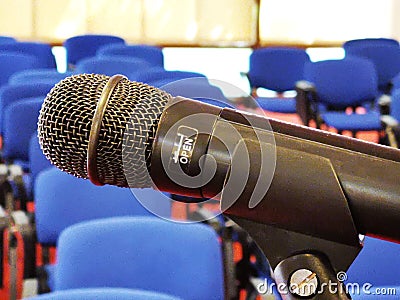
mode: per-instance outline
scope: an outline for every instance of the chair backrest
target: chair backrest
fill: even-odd
[[[220,88],[214,85],[210,84],[207,78],[202,77],[198,78],[191,78],[183,79],[169,83],[164,81],[152,82],[152,85],[159,87],[173,96],[180,96],[200,101],[217,106],[222,107],[228,107],[235,108],[224,95]]]
[[[93,289],[75,289],[62,291],[58,291],[44,294],[24,299],[28,300],[134,300],[181,300],[179,298],[164,294],[150,291],[139,290],[118,288],[95,288]]]
[[[44,97],[33,97],[31,98],[25,98],[13,103],[9,104],[5,110],[4,115],[3,142],[3,158],[7,160],[17,160],[28,161],[29,157],[29,145],[31,137],[37,130],[37,122],[40,109],[44,100]]]
[[[39,143],[37,132],[35,132],[32,136],[30,140],[29,147],[29,167],[31,178],[31,182],[35,182],[37,175],[44,170],[49,168],[53,166],[52,165],[48,159],[47,159],[43,153]]]
[[[17,84],[24,84],[28,83],[32,84],[37,83],[46,83],[55,85],[57,83],[61,80],[76,73],[70,71],[63,73],[58,72],[56,69],[32,69],[30,70],[25,70],[14,73],[9,79],[8,83],[12,85]]]
[[[3,51],[5,52],[0,52],[0,86],[7,84],[9,79],[11,75],[19,71],[28,69],[39,68],[39,63],[37,58],[32,55]]]
[[[18,42],[17,41],[15,38],[7,36],[0,36],[0,44],[5,44]]]
[[[151,64],[146,61],[142,59],[129,57],[117,56],[112,57],[93,57],[84,59],[79,61],[76,66],[75,73],[89,73],[102,74],[110,76],[117,74],[121,74],[130,77],[132,73],[135,73],[139,70],[145,70],[151,68]]]
[[[143,59],[147,61],[154,66],[164,67],[164,58],[163,53],[161,48],[155,46],[145,45],[134,45],[116,44],[107,45],[103,46],[98,50],[96,55],[101,57],[104,56],[125,56]]]
[[[159,67],[155,67],[147,70],[140,71],[135,74],[131,74],[132,78],[137,81],[146,83],[151,84],[154,82],[158,82],[162,81],[166,83],[188,78],[194,78],[201,77],[205,78],[205,75],[200,73],[187,71],[171,70],[166,70]]]
[[[121,217],[93,221],[77,224],[66,229],[61,235],[58,242],[58,263],[55,276],[55,290],[89,287],[116,287],[133,288],[156,291],[180,297],[188,300],[223,299],[223,266],[221,256],[221,250],[217,235],[211,227],[203,224],[182,224],[155,218]]]
[[[362,47],[353,47],[346,50],[346,56],[350,55],[362,57],[371,60],[374,64],[377,72],[379,89],[384,92],[388,91],[389,85],[391,84],[391,80],[397,75],[400,74],[400,49],[399,45],[395,46],[391,45],[367,45]]]
[[[314,83],[318,94],[318,101],[335,109],[342,109],[351,106],[356,106],[366,102],[373,101],[378,94],[377,76],[373,63],[366,59],[355,57],[348,57],[341,60],[328,60],[309,63],[305,65],[304,78],[309,81]]]
[[[265,48],[255,49],[249,59],[249,68],[248,77],[251,88],[258,88],[260,87],[279,92],[294,90],[296,82],[303,79],[303,73],[304,65],[311,61],[305,50],[296,48],[278,47],[269,47]]]
[[[130,190],[108,185],[100,187],[94,185],[88,180],[80,179],[54,168],[50,168],[38,173],[34,186],[35,213],[38,241],[43,244],[54,245],[62,230],[74,224],[84,221],[108,217],[119,216],[153,215],[141,205]],[[170,203],[164,199],[158,203],[159,207],[170,213]],[[155,190],[154,193],[160,193]]]
[[[38,68],[56,68],[56,62],[55,57],[52,52],[52,48],[49,44],[36,42],[14,42],[16,43],[0,44],[0,52],[5,51],[9,51],[14,52],[31,55],[37,58],[38,62]]]
[[[343,47],[346,52],[352,48],[356,48],[360,47],[369,46],[386,45],[399,46],[399,42],[395,39],[387,38],[365,38],[363,39],[357,39],[349,40],[343,43]]]
[[[400,245],[398,244],[373,238],[365,237],[364,247],[347,272],[348,278],[348,282],[363,284],[365,283],[369,283],[376,287],[377,286],[381,286],[400,285],[400,268],[398,267],[400,263]]]
[[[400,88],[393,90],[391,97],[390,110],[390,115],[400,122]]]
[[[71,37],[65,40],[63,44],[66,50],[67,60],[67,66],[75,65],[79,60],[96,55],[96,51],[102,46],[109,44],[118,43],[125,43],[124,39],[120,37],[111,35],[82,35]]]
[[[3,133],[4,123],[3,125],[4,119],[3,114],[9,104],[13,103],[20,100],[24,98],[36,97],[43,96],[43,99],[55,84],[51,83],[25,83],[18,84],[12,85],[7,85],[3,86],[0,90],[0,133]]]

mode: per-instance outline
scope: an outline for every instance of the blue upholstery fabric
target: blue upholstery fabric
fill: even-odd
[[[220,245],[215,231],[209,226],[202,224],[181,224],[156,218],[134,217],[121,217],[93,221],[77,224],[68,228],[61,234],[58,244],[58,263],[56,273],[56,290],[87,287],[114,287],[135,288],[160,292],[180,297],[187,300],[223,299],[223,269]]]
[[[369,45],[371,46],[357,47],[353,47],[346,50],[346,56],[351,55],[361,57],[368,59],[374,63],[377,72],[378,78],[378,85],[380,90],[384,92],[386,91],[391,81],[396,75],[400,73],[400,49],[399,45],[395,46],[391,45]]]
[[[380,119],[380,115],[377,111],[373,111],[363,114],[348,114],[337,112],[329,112],[321,114],[322,118],[327,125],[341,131],[345,130],[356,131],[369,131],[380,130],[382,127]]]
[[[400,88],[393,91],[391,97],[390,111],[390,115],[400,122]]]
[[[54,168],[50,168],[43,171],[37,175],[34,189],[35,209],[36,226],[39,243],[54,245],[61,231],[67,227],[76,223],[89,220],[114,216],[141,215],[152,215],[136,199],[130,190],[107,185],[100,187],[94,185],[88,180],[80,179]],[[164,199],[157,204],[165,211],[165,216],[170,210],[170,203]],[[160,193],[155,190],[154,193]]]
[[[24,98],[36,97],[43,96],[43,100],[47,94],[53,86],[53,83],[22,83],[17,85],[7,85],[3,86],[0,90],[0,133],[4,132],[3,131],[3,116],[4,112],[10,104],[20,100]]]
[[[275,112],[286,113],[292,113],[296,112],[296,100],[293,98],[273,98],[263,97],[259,97],[255,99],[258,104],[262,109]]]
[[[29,298],[25,298],[28,300],[182,300],[182,299],[168,295],[149,291],[138,290],[118,288],[95,288],[91,289],[75,289],[63,291],[60,291],[44,294]]]
[[[298,81],[303,79],[303,70],[305,63],[310,61],[308,54],[302,49],[278,47],[269,47],[254,50],[250,57],[250,65],[248,75],[251,88],[256,88],[260,87],[275,91],[280,93],[286,91],[295,89],[295,83]]]
[[[65,40],[64,44],[63,44],[66,50],[67,58],[67,65],[75,65],[80,59],[91,57],[96,55],[96,51],[102,46],[109,44],[118,43],[125,43],[124,39],[120,37],[116,36],[108,35],[82,35],[78,36],[71,37]]]
[[[352,57],[348,57],[342,60],[330,60],[322,61],[306,64],[304,73],[305,79],[311,82],[315,85],[318,95],[318,101],[328,106],[332,106],[337,109],[344,108],[355,105],[360,105],[369,101],[373,101],[378,94],[377,85],[377,77],[375,68],[372,62],[366,59]]]
[[[154,67],[145,71],[141,71],[131,74],[132,79],[139,82],[143,82],[151,85],[155,82],[160,82],[162,79],[164,82],[164,84],[175,81],[183,79],[190,78],[205,77],[204,75],[199,73],[186,71],[168,71],[162,68],[158,67]]]
[[[164,65],[164,58],[163,53],[161,48],[155,46],[145,45],[134,45],[116,44],[107,45],[103,46],[98,50],[96,55],[101,57],[106,56],[124,56],[142,59],[145,60],[154,66],[163,67]]]
[[[269,47],[254,50],[250,57],[250,64],[249,71],[247,75],[251,89],[264,88],[279,93],[294,90],[296,82],[303,79],[303,75],[304,65],[310,61],[308,54],[302,49],[283,47]],[[255,99],[262,109],[275,112],[288,113],[295,113],[296,109],[295,98],[287,98],[284,102],[273,97],[265,97],[257,98]]]
[[[0,44],[5,44],[18,42],[17,41],[15,38],[7,36],[0,36]]]
[[[31,55],[12,52],[8,52],[4,51],[5,52],[0,52],[0,86],[7,84],[9,79],[11,75],[19,71],[28,69],[37,68],[39,67],[38,59]]]
[[[56,61],[54,56],[50,45],[45,43],[33,42],[15,42],[17,43],[0,44],[0,53],[3,51],[17,52],[18,53],[31,55],[37,58],[38,64],[37,68],[56,68]]]
[[[36,131],[31,137],[29,147],[29,168],[31,176],[32,183],[34,182],[38,174],[42,171],[48,168],[52,167],[52,165],[48,159],[46,158],[41,149]]]
[[[348,278],[348,282],[361,284],[369,283],[373,285],[373,287],[386,286],[400,286],[400,268],[398,267],[400,263],[400,245],[398,244],[368,237],[365,237],[364,247],[347,272]]]
[[[31,137],[37,130],[37,121],[39,116],[39,112],[44,99],[44,97],[34,97],[32,98],[26,98],[16,102],[9,104],[4,113],[3,145],[3,158],[7,160],[13,160],[20,159],[18,160],[28,161],[29,157],[29,145]]]
[[[33,69],[29,70],[26,70],[15,73],[9,78],[9,85],[22,84],[30,84],[45,83],[54,85],[63,79],[74,74],[73,72],[69,72],[61,73],[54,69]]]
[[[350,40],[346,41],[343,45],[343,47],[346,52],[349,50],[351,51],[352,48],[357,48],[367,46],[375,46],[384,45],[395,46],[399,46],[399,42],[395,39],[387,38],[365,38],[363,39],[358,39]]]
[[[102,74],[110,76],[117,74],[121,74],[130,77],[131,74],[139,71],[148,70],[152,65],[143,59],[127,57],[119,56],[115,56],[113,57],[94,57],[83,59],[78,62],[76,66],[75,73],[89,73]]]

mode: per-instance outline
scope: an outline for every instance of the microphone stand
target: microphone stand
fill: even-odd
[[[254,190],[254,181],[249,181],[240,197],[224,211],[224,214],[241,227],[251,236],[265,254],[274,272],[276,284],[283,299],[288,300],[303,298],[310,299],[350,299],[346,291],[342,276],[352,263],[362,248],[349,203],[331,160],[304,152],[299,153],[300,157],[293,157],[297,154],[289,146],[290,156],[282,146],[277,153],[277,166],[274,178],[268,191],[263,200],[253,208],[249,208],[249,202]],[[229,191],[225,190],[221,198],[221,206],[229,202],[230,197]],[[250,156],[257,155],[258,151],[250,151]],[[304,186],[310,187],[303,193]],[[299,158],[303,164],[297,164]],[[240,160],[233,156],[232,160]]]

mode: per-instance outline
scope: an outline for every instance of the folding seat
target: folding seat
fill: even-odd
[[[14,73],[9,79],[8,83],[11,85],[26,84],[31,84],[46,83],[54,85],[63,79],[74,74],[73,72],[69,71],[62,73],[59,72],[55,69],[32,69],[28,70],[24,70],[19,72]]]
[[[125,43],[124,39],[120,37],[111,35],[94,35],[89,34],[85,35],[74,36],[69,38],[64,41],[63,46],[65,47],[67,56],[67,63],[68,69],[73,69],[79,60],[86,58],[91,57],[96,55],[96,51],[102,46],[109,44],[118,43]]]
[[[56,69],[56,61],[54,56],[52,52],[52,46],[46,43],[32,42],[15,42],[17,43],[0,44],[0,53],[4,51],[13,52],[30,55],[34,56],[38,62],[38,68],[51,68]]]
[[[400,245],[396,243],[381,240],[369,237],[365,237],[364,246],[360,253],[346,273],[348,283],[355,283],[359,285],[361,292],[352,294],[353,299],[381,299],[387,299],[380,295],[375,294],[377,288],[394,289],[398,293],[400,289],[400,269],[398,268],[400,261],[399,250],[400,252]],[[369,291],[362,290],[365,284],[369,284]],[[394,299],[395,295],[385,295],[389,299]],[[373,293],[368,296],[368,292]]]
[[[44,98],[54,85],[52,82],[45,82],[35,83],[26,82],[18,84],[11,85],[7,84],[0,89],[0,134],[4,133],[3,132],[3,119],[4,119],[3,115],[8,106],[9,105],[24,98],[37,97],[42,97]]]
[[[40,66],[37,58],[32,55],[18,53],[12,52],[2,51],[0,54],[0,87],[8,83],[8,81],[11,75],[19,71],[29,69],[39,68]]]
[[[37,122],[40,109],[44,100],[44,97],[34,97],[30,98],[25,98],[8,105],[4,113],[3,143],[2,156],[5,161],[9,163],[14,163],[20,165],[25,170],[29,170],[29,145],[32,134],[36,132],[37,128]]]
[[[155,46],[145,45],[136,45],[116,44],[107,45],[103,46],[97,51],[96,56],[104,57],[105,56],[125,56],[143,59],[150,63],[151,65],[160,67],[164,67],[164,58],[163,53],[161,48]]]
[[[296,113],[296,102],[294,97],[284,95],[285,92],[294,92],[297,81],[303,80],[303,75],[304,65],[311,61],[305,50],[296,48],[278,47],[269,47],[254,50],[249,59],[250,66],[247,74],[252,94],[259,105],[262,109],[274,112],[285,113]],[[257,88],[263,88],[275,92],[277,96],[271,97],[259,97],[257,94]]]
[[[110,76],[117,74],[121,74],[126,76],[130,78],[132,73],[135,73],[139,70],[146,70],[152,67],[149,62],[139,58],[126,57],[122,56],[114,56],[112,57],[92,57],[83,59],[78,62],[74,71],[76,73],[89,73],[102,74]]]
[[[399,41],[395,39],[389,38],[363,38],[361,39],[355,39],[346,41],[343,43],[343,47],[345,51],[351,50],[353,48],[361,48],[367,46],[377,46],[384,45],[395,46],[399,46]]]
[[[34,184],[35,218],[36,229],[38,241],[42,246],[42,259],[44,268],[39,269],[39,291],[44,292],[54,289],[54,271],[56,267],[49,258],[49,250],[55,247],[58,238],[62,230],[74,224],[84,221],[116,216],[152,216],[152,213],[141,205],[130,189],[125,189],[108,185],[100,187],[93,185],[90,181],[78,178],[63,172],[53,167],[41,171],[36,177]],[[151,205],[157,208],[157,212],[165,216],[170,216],[171,212],[171,205],[169,198],[154,190],[148,189],[141,189],[137,192],[145,193],[147,207]]]
[[[168,221],[157,218],[139,217],[117,217],[80,223],[72,226],[63,231],[58,241],[58,260],[55,277],[55,287],[57,291],[78,288],[113,287],[133,288],[160,292],[190,300],[199,299],[223,299],[223,265],[218,237],[212,228],[203,224],[185,224]]]
[[[146,83],[152,85],[155,83],[159,85],[161,84],[165,84],[179,80],[183,79],[192,78],[198,78],[200,77],[205,78],[206,76],[200,73],[187,71],[173,70],[166,70],[162,68],[158,67],[154,67],[146,70],[138,70],[138,72],[131,74],[131,78],[136,81]]]
[[[378,87],[381,93],[389,94],[393,84],[392,81],[400,72],[400,45],[389,45],[385,44],[379,45],[372,44],[359,47],[351,47],[345,48],[346,56],[355,56],[364,58],[368,59],[374,63],[377,72],[378,80]]]
[[[0,44],[5,44],[18,42],[17,41],[15,38],[7,36],[0,36]]]
[[[346,130],[351,131],[354,137],[357,131],[370,131],[381,130],[380,113],[374,110],[367,110],[363,109],[362,113],[358,113],[357,108],[362,107],[366,103],[374,103],[379,95],[378,90],[377,77],[374,65],[369,60],[356,57],[346,57],[345,59],[339,60],[329,60],[310,63],[305,65],[304,77],[308,83],[303,82],[296,87],[300,90],[297,98],[298,112],[306,126],[311,119],[315,119],[318,127],[324,124],[329,127],[336,128],[340,133]],[[347,111],[351,108],[351,112]]]

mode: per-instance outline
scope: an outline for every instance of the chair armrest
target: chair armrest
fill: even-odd
[[[315,86],[313,83],[305,80],[300,80],[302,81],[297,81],[295,87],[296,85],[296,90],[299,89],[299,90],[303,90],[305,92],[314,92],[316,91]]]
[[[248,79],[248,74],[250,73],[241,71],[240,74],[241,77],[247,77]]]
[[[382,115],[381,118],[380,117],[383,127],[388,128],[386,127],[391,127],[391,128],[395,127],[399,125],[399,121],[393,117],[389,115]]]
[[[379,97],[377,102],[378,104],[381,115],[389,115],[390,113],[391,100],[391,96],[387,95],[381,95],[383,96]]]
[[[295,86],[296,94],[296,110],[301,120],[304,125],[308,126],[311,120],[316,120],[317,115],[317,111],[313,104],[316,100],[316,90],[314,84],[307,81],[304,80],[296,82]]]

